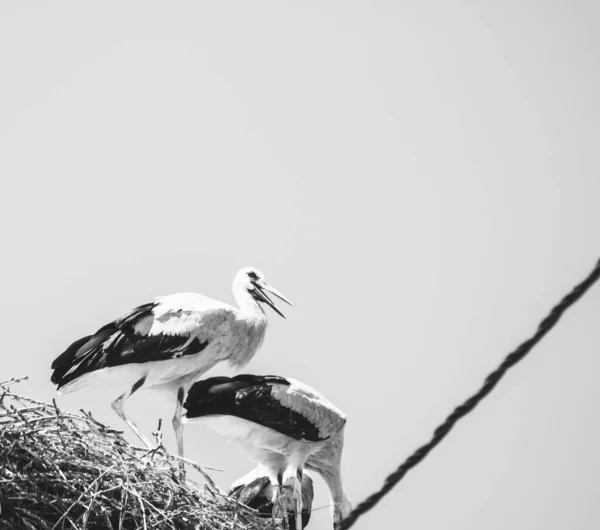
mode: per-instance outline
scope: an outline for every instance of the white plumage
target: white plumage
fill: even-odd
[[[264,281],[262,273],[252,268],[244,268],[237,273],[233,283],[233,292],[240,309],[196,293],[182,293],[158,298],[153,302],[141,306],[101,328],[95,334],[84,337],[75,342],[52,363],[52,382],[58,385],[58,393],[66,393],[77,389],[98,378],[109,378],[129,389],[112,403],[113,409],[148,447],[152,446],[136,425],[126,417],[123,407],[124,402],[140,388],[160,388],[177,396],[176,408],[173,420],[179,454],[183,456],[183,440],[181,420],[183,397],[191,384],[219,362],[226,361],[234,367],[241,367],[248,363],[261,346],[266,332],[267,319],[261,303],[265,303],[284,316],[267,294],[268,291],[291,305],[283,295]]]
[[[299,515],[302,511],[301,488],[300,481],[305,467],[319,473],[328,485],[332,499],[334,527],[351,511],[351,505],[343,489],[341,470],[341,459],[346,418],[342,412],[314,389],[296,380],[273,376],[240,375],[232,378],[216,377],[196,382],[190,389],[184,405],[186,412],[183,422],[200,422],[212,428],[230,440],[238,442],[247,456],[261,465],[273,486],[280,486],[290,480],[294,481],[294,498],[297,505],[297,516],[296,527],[301,530],[302,524]]]

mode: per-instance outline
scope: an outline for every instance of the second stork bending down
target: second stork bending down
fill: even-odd
[[[273,486],[280,487],[289,480],[294,483],[293,496],[296,506],[296,529],[302,529],[302,508],[301,481],[305,467],[318,473],[324,480],[329,488],[333,509],[334,528],[351,510],[351,504],[343,489],[341,470],[341,463],[346,417],[342,412],[315,390],[296,380],[273,376],[240,375],[235,377],[215,377],[196,382],[191,388],[184,404],[185,409],[184,422],[199,422],[204,423],[229,439],[240,443],[244,452],[263,467]]]

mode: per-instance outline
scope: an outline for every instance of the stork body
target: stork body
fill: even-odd
[[[247,474],[237,480],[232,484],[229,495],[244,504],[256,510],[263,516],[271,518],[275,515],[275,507],[277,500],[278,488],[272,485],[267,472],[262,466],[258,466]],[[306,471],[302,476],[301,490],[302,502],[302,508],[301,515],[303,528],[305,528],[310,520],[312,504],[314,496],[313,479]],[[284,495],[283,503],[286,510],[285,514],[289,530],[299,530],[296,526],[296,506],[292,499]]]
[[[235,367],[241,367],[248,363],[258,350],[263,342],[267,326],[267,317],[260,303],[266,303],[283,315],[264,291],[269,291],[288,303],[287,299],[263,280],[262,274],[255,269],[247,268],[238,271],[232,289],[240,309],[196,293],[182,293],[158,298],[153,302],[140,306],[101,328],[94,334],[76,341],[52,363],[52,382],[58,385],[59,394],[75,391],[93,380],[106,378],[128,389],[112,402],[113,409],[131,428],[144,444],[150,448],[151,444],[139,429],[125,414],[123,404],[136,390],[154,388],[166,391],[177,398],[173,423],[177,440],[178,453],[183,456],[183,437],[181,419],[183,399],[187,390],[192,383],[218,363],[225,361]]]
[[[273,486],[281,486],[289,480],[293,481],[298,530],[302,528],[301,514],[302,510],[301,481],[305,466],[321,475],[327,484],[331,495],[335,527],[350,511],[351,505],[343,489],[341,470],[341,459],[346,416],[318,392],[296,380],[273,376],[240,375],[235,377],[215,377],[197,382],[191,387],[184,405],[186,412],[183,421],[204,423],[230,440],[237,441],[248,456],[261,465]]]

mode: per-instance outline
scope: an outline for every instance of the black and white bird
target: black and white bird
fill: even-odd
[[[213,377],[197,382],[191,387],[184,404],[185,409],[184,422],[196,422],[203,423],[231,440],[239,442],[247,456],[261,465],[274,487],[281,487],[289,481],[293,482],[293,498],[296,505],[296,528],[300,530],[302,526],[301,514],[302,510],[301,481],[305,467],[318,473],[325,481],[330,491],[334,529],[352,508],[342,484],[341,464],[346,416],[330,402],[315,390],[296,380],[275,376],[240,375],[235,377]]]
[[[230,488],[229,496],[235,498],[241,503],[254,509],[265,518],[274,518],[275,506],[277,501],[278,489],[272,485],[267,472],[262,466],[258,466],[247,474],[235,481]],[[307,526],[311,516],[311,512],[314,495],[313,480],[308,472],[304,472],[302,478],[301,492],[302,500],[302,509],[301,516],[303,529]],[[296,505],[290,497],[283,494],[283,507],[285,511],[282,515],[287,518],[287,529],[292,530],[297,530],[296,523]]]
[[[52,363],[51,381],[58,386],[58,395],[76,390],[94,380],[106,377],[128,389],[111,403],[113,409],[149,449],[152,445],[140,430],[125,414],[124,403],[138,389],[154,388],[165,391],[177,398],[173,422],[179,455],[183,457],[183,428],[181,420],[183,399],[190,385],[216,364],[225,361],[237,369],[246,365],[259,349],[264,339],[267,326],[267,318],[261,303],[269,305],[279,315],[284,316],[267,293],[271,293],[291,306],[290,301],[264,281],[263,274],[254,268],[242,268],[236,275],[233,284],[233,293],[240,309],[196,293],[182,293],[161,297],[137,308],[99,329],[96,333],[77,340]]]

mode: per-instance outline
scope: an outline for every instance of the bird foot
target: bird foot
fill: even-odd
[[[168,454],[168,453],[164,445],[162,443],[156,447],[153,448],[148,450],[144,455],[144,457],[150,457],[152,460],[157,453],[161,452],[166,455]]]
[[[274,523],[277,528],[287,528],[287,509],[284,502],[279,499],[274,503],[272,514],[272,519]]]
[[[184,467],[180,464],[180,466],[178,470],[173,470],[173,474],[181,484],[184,484],[186,480],[186,471]]]
[[[161,430],[162,423],[162,419],[159,417],[158,423],[157,430],[152,433],[156,441],[157,446],[153,448],[150,446],[148,451],[143,456],[152,458],[160,451],[165,455],[169,455],[163,443],[163,434]]]
[[[273,503],[272,519],[277,528],[285,529],[289,529],[288,520],[288,511],[287,500],[293,490],[292,486],[278,485],[277,487],[277,496]]]
[[[177,474],[178,474],[179,478],[182,483],[185,483],[186,477],[186,473],[185,464],[181,459],[178,463],[179,470]]]

